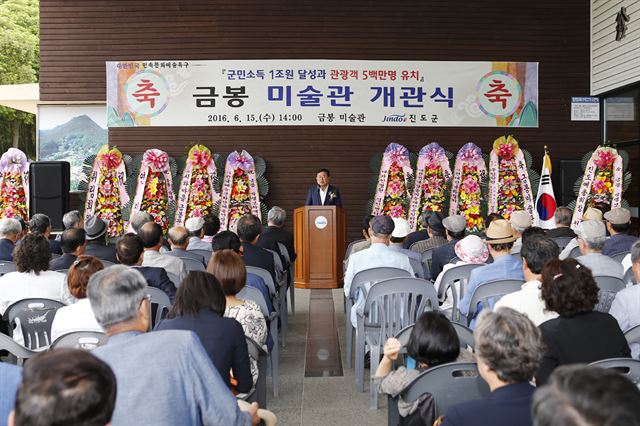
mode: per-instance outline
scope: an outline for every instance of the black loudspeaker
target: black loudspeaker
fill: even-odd
[[[63,161],[30,162],[29,185],[30,209],[30,216],[36,213],[41,213],[45,214],[50,218],[53,231],[61,231],[64,229],[62,219],[63,216],[69,209],[70,175],[70,163]]]
[[[572,201],[577,198],[574,191],[574,185],[576,182],[583,174],[581,166],[581,160],[560,160],[560,168],[561,205],[566,206]]]

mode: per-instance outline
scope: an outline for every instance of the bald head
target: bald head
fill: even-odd
[[[160,225],[154,222],[149,222],[142,225],[138,232],[138,234],[143,243],[145,249],[153,249],[158,250],[162,245],[162,229]]]
[[[168,232],[168,239],[170,243],[172,248],[186,249],[188,245],[189,241],[189,232],[186,227],[182,226],[175,226],[170,228]]]

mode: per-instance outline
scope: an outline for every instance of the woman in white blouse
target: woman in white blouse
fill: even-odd
[[[79,256],[68,271],[67,282],[68,288],[71,295],[76,301],[75,303],[58,309],[54,318],[51,331],[51,342],[66,334],[77,331],[95,331],[102,332],[103,330],[96,320],[86,293],[88,283],[91,276],[98,271],[104,269],[102,262],[97,258],[93,256]]]

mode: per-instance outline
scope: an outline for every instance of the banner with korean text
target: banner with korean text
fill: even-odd
[[[106,62],[108,127],[159,126],[315,125],[390,126],[427,126],[538,127],[538,64],[534,62],[375,61],[323,60],[267,60],[153,61]]]

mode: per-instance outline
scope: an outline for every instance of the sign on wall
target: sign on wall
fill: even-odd
[[[366,126],[433,126],[538,127],[538,64],[530,62],[421,62],[308,60],[161,61],[106,62],[108,127],[155,126],[337,125]]]

